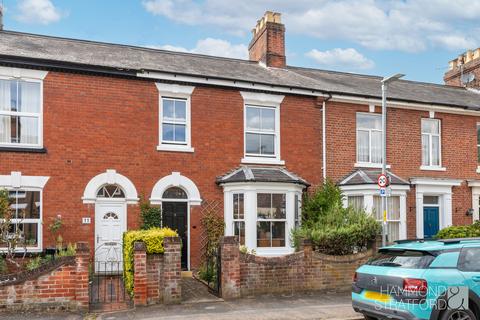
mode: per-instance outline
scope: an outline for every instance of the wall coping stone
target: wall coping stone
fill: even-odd
[[[144,242],[142,241],[135,241],[134,244],[134,251],[146,251],[146,246]]]

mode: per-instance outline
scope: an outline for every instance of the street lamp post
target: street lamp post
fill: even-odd
[[[381,82],[382,94],[382,156],[382,174],[385,175],[386,173],[386,165],[387,161],[386,158],[387,154],[386,149],[387,149],[386,128],[387,105],[387,90],[388,84],[401,78],[405,75],[403,74],[396,74],[389,77],[383,78]],[[386,239],[387,217],[387,197],[386,193],[382,198],[381,205],[381,210],[383,218],[382,229],[382,246],[386,246]]]

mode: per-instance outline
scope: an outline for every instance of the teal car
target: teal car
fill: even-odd
[[[480,237],[470,239],[432,240],[407,240],[399,241],[393,245],[381,248],[376,256],[356,270],[352,285],[352,305],[355,311],[362,313],[367,320],[376,319],[411,319],[454,320],[480,320]]]

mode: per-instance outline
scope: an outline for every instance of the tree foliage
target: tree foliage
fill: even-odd
[[[322,186],[318,188],[311,194],[306,194],[303,201],[302,214],[302,224],[300,228],[292,231],[295,246],[298,247],[301,239],[310,239],[315,249],[326,254],[337,255],[345,255],[360,251],[365,250],[370,242],[375,240],[376,236],[380,233],[381,225],[370,215],[363,210],[359,210],[352,207],[343,208],[343,196],[341,190],[332,181],[326,181]]]
[[[142,199],[141,201],[140,208],[141,221],[142,221],[141,229],[146,230],[153,228],[160,228],[161,226],[162,212],[160,207],[155,207],[151,206],[150,202]]]

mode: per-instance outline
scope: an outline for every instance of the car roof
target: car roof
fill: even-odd
[[[395,244],[381,248],[381,250],[404,250],[431,251],[438,251],[463,248],[466,245],[478,245],[480,248],[480,238],[466,238],[464,239],[456,239],[434,240],[402,240]]]

